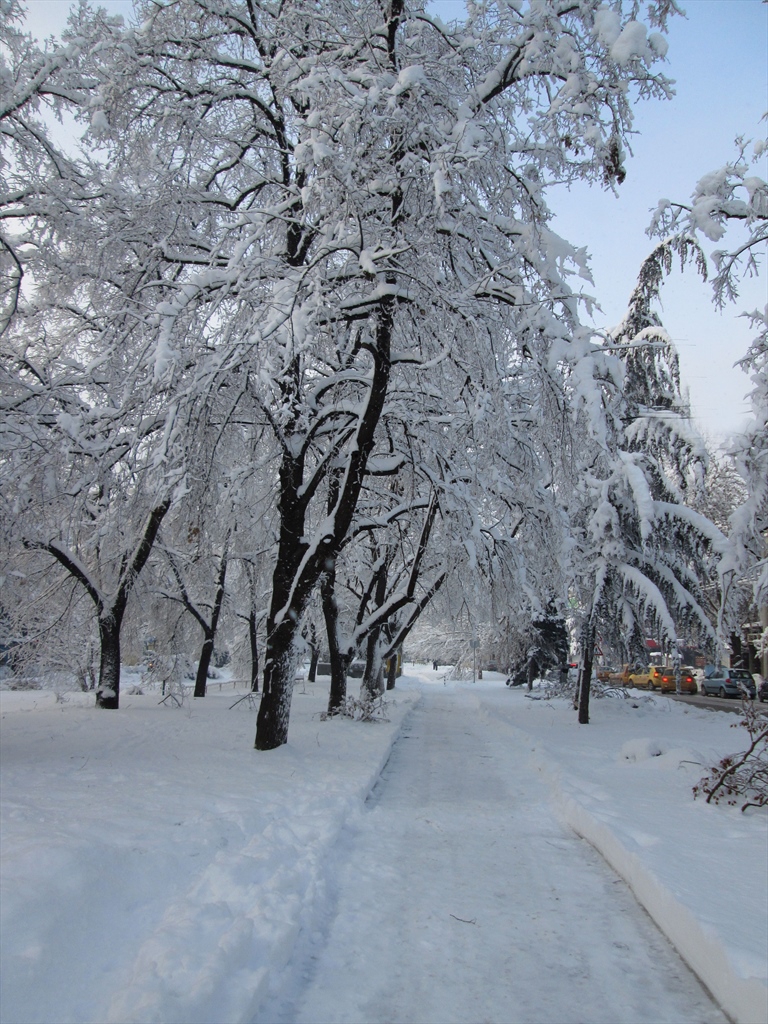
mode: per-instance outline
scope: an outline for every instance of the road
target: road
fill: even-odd
[[[304,937],[281,996],[259,1015],[260,1024],[491,1022],[498,1024],[676,1024],[724,1024],[725,1017],[619,879],[589,845],[559,823],[552,811],[544,783],[530,768],[518,734],[506,723],[487,714],[468,692],[425,692],[421,705],[413,712],[363,813],[337,846],[322,921]]]
[[[680,701],[713,710],[742,714],[742,701],[731,698],[722,698],[714,696],[699,694],[695,695],[670,693],[664,695]],[[760,704],[759,702],[755,705],[762,714],[768,715],[768,704]]]

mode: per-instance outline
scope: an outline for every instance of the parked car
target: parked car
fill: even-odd
[[[681,667],[680,672],[680,692],[694,694],[698,693],[698,689],[693,671],[690,667]],[[669,668],[662,671],[661,688],[662,692],[677,692],[677,681],[674,669]]]
[[[630,681],[630,677],[632,670],[632,666],[629,664],[624,664],[621,669],[613,673],[609,677],[609,682],[615,685],[620,685],[627,686],[631,685]]]
[[[363,678],[365,669],[365,661],[355,659],[351,662],[347,669],[347,678]],[[329,660],[319,660],[316,671],[317,675],[325,676],[326,675],[330,676],[331,672],[331,665]]]
[[[716,695],[722,697],[747,698],[754,699],[756,695],[756,687],[752,675],[745,669],[720,667],[705,669],[705,674],[700,683],[700,694],[705,695]]]
[[[768,702],[768,677],[761,682],[757,695],[760,702]]]
[[[632,665],[625,664],[620,668],[616,667],[612,668],[602,668],[597,673],[597,677],[599,681],[613,685],[621,685],[625,686],[630,685],[629,680],[630,674],[632,670]]]
[[[656,666],[650,666],[645,669],[638,667],[628,676],[628,684],[635,687],[652,690],[657,689],[661,689],[662,683],[662,670]]]

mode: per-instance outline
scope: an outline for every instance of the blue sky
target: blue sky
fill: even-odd
[[[555,228],[573,244],[588,246],[596,285],[591,290],[604,308],[595,318],[596,327],[611,327],[621,319],[640,265],[652,244],[644,232],[659,198],[686,201],[699,177],[733,159],[735,136],[760,137],[760,119],[768,110],[768,6],[757,0],[689,0],[683,4],[687,18],[674,18],[670,29],[666,73],[676,81],[676,97],[670,102],[647,102],[637,107],[632,157],[627,161],[627,178],[616,197],[597,188],[579,188],[553,196],[550,203],[557,214]],[[720,443],[743,422],[748,410],[749,379],[732,364],[745,353],[751,337],[740,311],[766,305],[766,276],[745,283],[738,305],[720,314],[713,309],[708,288],[691,271],[673,272],[662,290],[662,320],[679,349],[684,383],[689,387],[695,419],[708,436]],[[61,30],[70,0],[28,0],[31,29],[40,36]],[[434,0],[432,7],[446,21],[463,14],[464,0]],[[116,11],[130,11],[129,0],[101,0],[101,5]],[[758,173],[768,180],[768,153]]]

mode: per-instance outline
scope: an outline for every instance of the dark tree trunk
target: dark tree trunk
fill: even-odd
[[[329,691],[328,714],[332,715],[338,713],[346,699],[347,691],[347,669],[349,660],[337,647],[330,652],[331,683]]]
[[[100,640],[100,658],[99,679],[96,691],[96,706],[105,709],[119,709],[120,679],[120,635],[122,620],[122,612],[118,616],[114,612],[101,616],[98,621]]]
[[[99,688],[97,695],[97,706],[109,709],[119,709],[120,665],[120,633],[125,610],[129,595],[150,554],[162,522],[171,505],[169,498],[150,512],[142,537],[132,558],[124,557],[121,572],[121,581],[118,588],[111,616],[100,614],[99,623],[102,645]],[[106,631],[108,656],[105,662],[104,647],[105,635],[102,631],[102,621],[111,623]],[[105,694],[111,690],[115,696],[107,702],[99,699],[100,693]],[[105,664],[109,673],[108,678],[103,675]]]
[[[341,709],[347,696],[347,670],[350,660],[341,649],[338,630],[338,606],[335,593],[336,583],[336,557],[329,560],[321,584],[321,603],[326,629],[331,678],[327,713],[335,716]],[[338,501],[340,484],[340,476],[337,469],[329,479],[328,498],[328,512],[330,516]]]
[[[414,607],[406,620],[395,627],[388,628],[389,638],[389,646],[385,651],[382,657],[394,659],[394,667],[390,661],[390,672],[388,676],[387,689],[394,688],[396,678],[402,675],[402,662],[403,644],[418,620],[420,615],[445,582],[447,576],[444,572],[437,578],[429,589]]]
[[[362,692],[371,698],[384,691],[383,664],[390,657],[392,667],[387,676],[386,689],[394,688],[397,671],[397,651],[402,649],[402,643],[422,613],[444,582],[445,572],[417,599],[415,595],[422,564],[438,509],[437,499],[433,492],[425,517],[417,550],[411,565],[406,589],[398,599],[387,601],[388,576],[391,556],[384,557],[374,575],[358,614],[358,627],[360,627],[366,611],[369,596],[373,598],[375,610],[369,621],[367,636],[366,667]],[[372,553],[375,562],[379,552],[375,548]]]
[[[273,575],[273,588],[267,620],[262,694],[257,720],[255,748],[264,752],[286,744],[294,680],[294,644],[300,629],[301,619],[312,587],[317,579],[297,579],[305,547],[302,541],[305,513],[303,504],[297,497],[302,478],[302,462],[285,451],[280,467],[280,536],[276,566]]]
[[[366,664],[361,693],[371,700],[383,692],[384,686],[382,675],[382,648],[380,642],[383,624],[372,628],[367,638],[366,651]],[[381,609],[386,598],[388,571],[388,562],[385,558],[376,575],[374,594],[375,608]]]
[[[317,667],[319,660],[319,648],[316,646],[312,648],[311,658],[308,673],[308,682],[316,682]]]
[[[100,657],[99,680],[96,693],[96,706],[108,709],[119,709],[120,675],[120,631],[129,594],[148,558],[163,519],[170,507],[171,501],[167,499],[150,513],[141,538],[131,558],[127,552],[123,554],[120,565],[119,582],[114,600],[110,607],[106,608],[98,588],[81,564],[66,551],[55,543],[24,542],[24,546],[45,550],[57,560],[84,588],[95,605],[100,638]]]
[[[591,685],[591,681],[596,633],[595,625],[589,625],[582,646],[582,667],[579,690],[578,703],[578,724],[589,724],[589,704]]]
[[[347,679],[346,675],[349,662],[348,653],[341,650],[338,633],[338,608],[335,595],[335,565],[324,576],[321,587],[321,594],[323,613],[325,619],[331,674],[328,708],[328,715],[337,714],[345,701],[347,692]]]
[[[363,411],[350,445],[338,498],[328,518],[333,525],[309,553],[305,532],[307,505],[321,478],[315,477],[310,485],[304,479],[304,453],[297,455],[290,445],[284,445],[279,474],[279,498],[280,532],[267,628],[263,693],[257,720],[255,749],[267,751],[286,743],[294,678],[292,659],[294,642],[312,589],[336,557],[347,535],[356,509],[376,431],[384,406],[391,368],[390,357],[395,299],[385,297],[375,315],[375,343],[370,350],[374,366]],[[286,376],[286,398],[299,395],[299,365],[296,361],[292,368],[293,382]]]
[[[203,697],[206,695],[208,671],[214,647],[214,637],[212,633],[207,632],[202,647],[196,677],[194,692],[194,697]]]
[[[319,648],[317,640],[317,633],[314,621],[309,624],[309,634],[307,641],[311,652],[310,663],[307,678],[307,682],[316,682],[316,677],[317,667],[319,659]]]
[[[259,669],[256,610],[252,608],[249,614],[248,621],[251,658],[251,692],[258,692],[259,688]]]
[[[204,697],[206,693],[208,672],[225,593],[225,582],[228,564],[228,553],[229,533],[227,533],[216,582],[216,589],[210,623],[207,627],[199,615],[197,617],[203,629],[205,637],[198,668],[194,693],[194,697]]]
[[[277,561],[273,577],[273,587],[266,627],[266,637],[262,694],[257,720],[255,748],[264,751],[274,749],[287,742],[287,734],[294,680],[293,662],[294,644],[300,629],[300,622],[310,591],[316,580],[296,580],[304,549],[301,541],[304,525],[303,505],[295,499],[301,478],[301,464],[286,454],[281,465],[281,527]]]
[[[390,655],[388,667],[386,686],[387,691],[395,688],[396,684],[398,661],[398,653],[394,653]]]
[[[382,666],[381,652],[379,644],[380,629],[374,629],[368,636],[366,644],[366,658],[365,669],[361,689],[361,696],[368,699],[374,699],[382,693],[383,689]]]
[[[286,743],[294,678],[292,670],[293,648],[299,624],[286,614],[281,623],[268,632],[265,653],[263,690],[257,720],[255,748],[264,751],[274,749]]]

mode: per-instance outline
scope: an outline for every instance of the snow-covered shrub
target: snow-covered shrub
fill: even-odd
[[[568,673],[567,677],[563,677],[559,672],[554,672],[545,681],[544,694],[547,699],[560,697],[570,700],[575,700],[577,689],[577,673]],[[604,683],[593,677],[590,688],[591,696],[595,698],[612,697],[627,699],[629,695],[625,687]]]
[[[577,685],[575,673],[568,673],[566,676],[558,672],[552,673],[545,679],[544,690],[544,695],[546,699],[555,698],[562,698],[570,700],[574,699],[576,692]]]
[[[155,654],[147,667],[143,677],[143,682],[151,687],[159,688],[164,696],[172,696],[176,699],[171,703],[177,705],[183,703],[185,695],[185,687],[195,676],[189,659],[182,655],[174,654],[163,655]]]
[[[621,699],[629,699],[629,694],[627,688],[597,681],[597,685],[593,683],[592,690],[592,696],[597,697],[613,697]]]
[[[323,721],[333,717],[340,716],[350,718],[356,721],[369,722],[388,722],[387,712],[390,704],[383,696],[379,696],[371,698],[356,698],[347,694],[338,710],[333,714],[322,712],[319,717]]]
[[[718,803],[725,799],[729,805],[737,805],[742,798],[746,798],[741,807],[742,812],[749,807],[768,807],[768,718],[751,703],[745,701],[742,718],[733,724],[731,728],[745,728],[749,734],[750,742],[746,750],[725,756],[693,788],[694,797],[705,796],[708,803]]]
[[[15,690],[36,690],[43,689],[40,680],[31,676],[20,676],[8,675],[3,678],[2,683],[2,689]]]
[[[461,682],[466,682],[473,679],[473,669],[471,659],[468,663],[464,659],[460,659],[446,674],[449,680]]]

